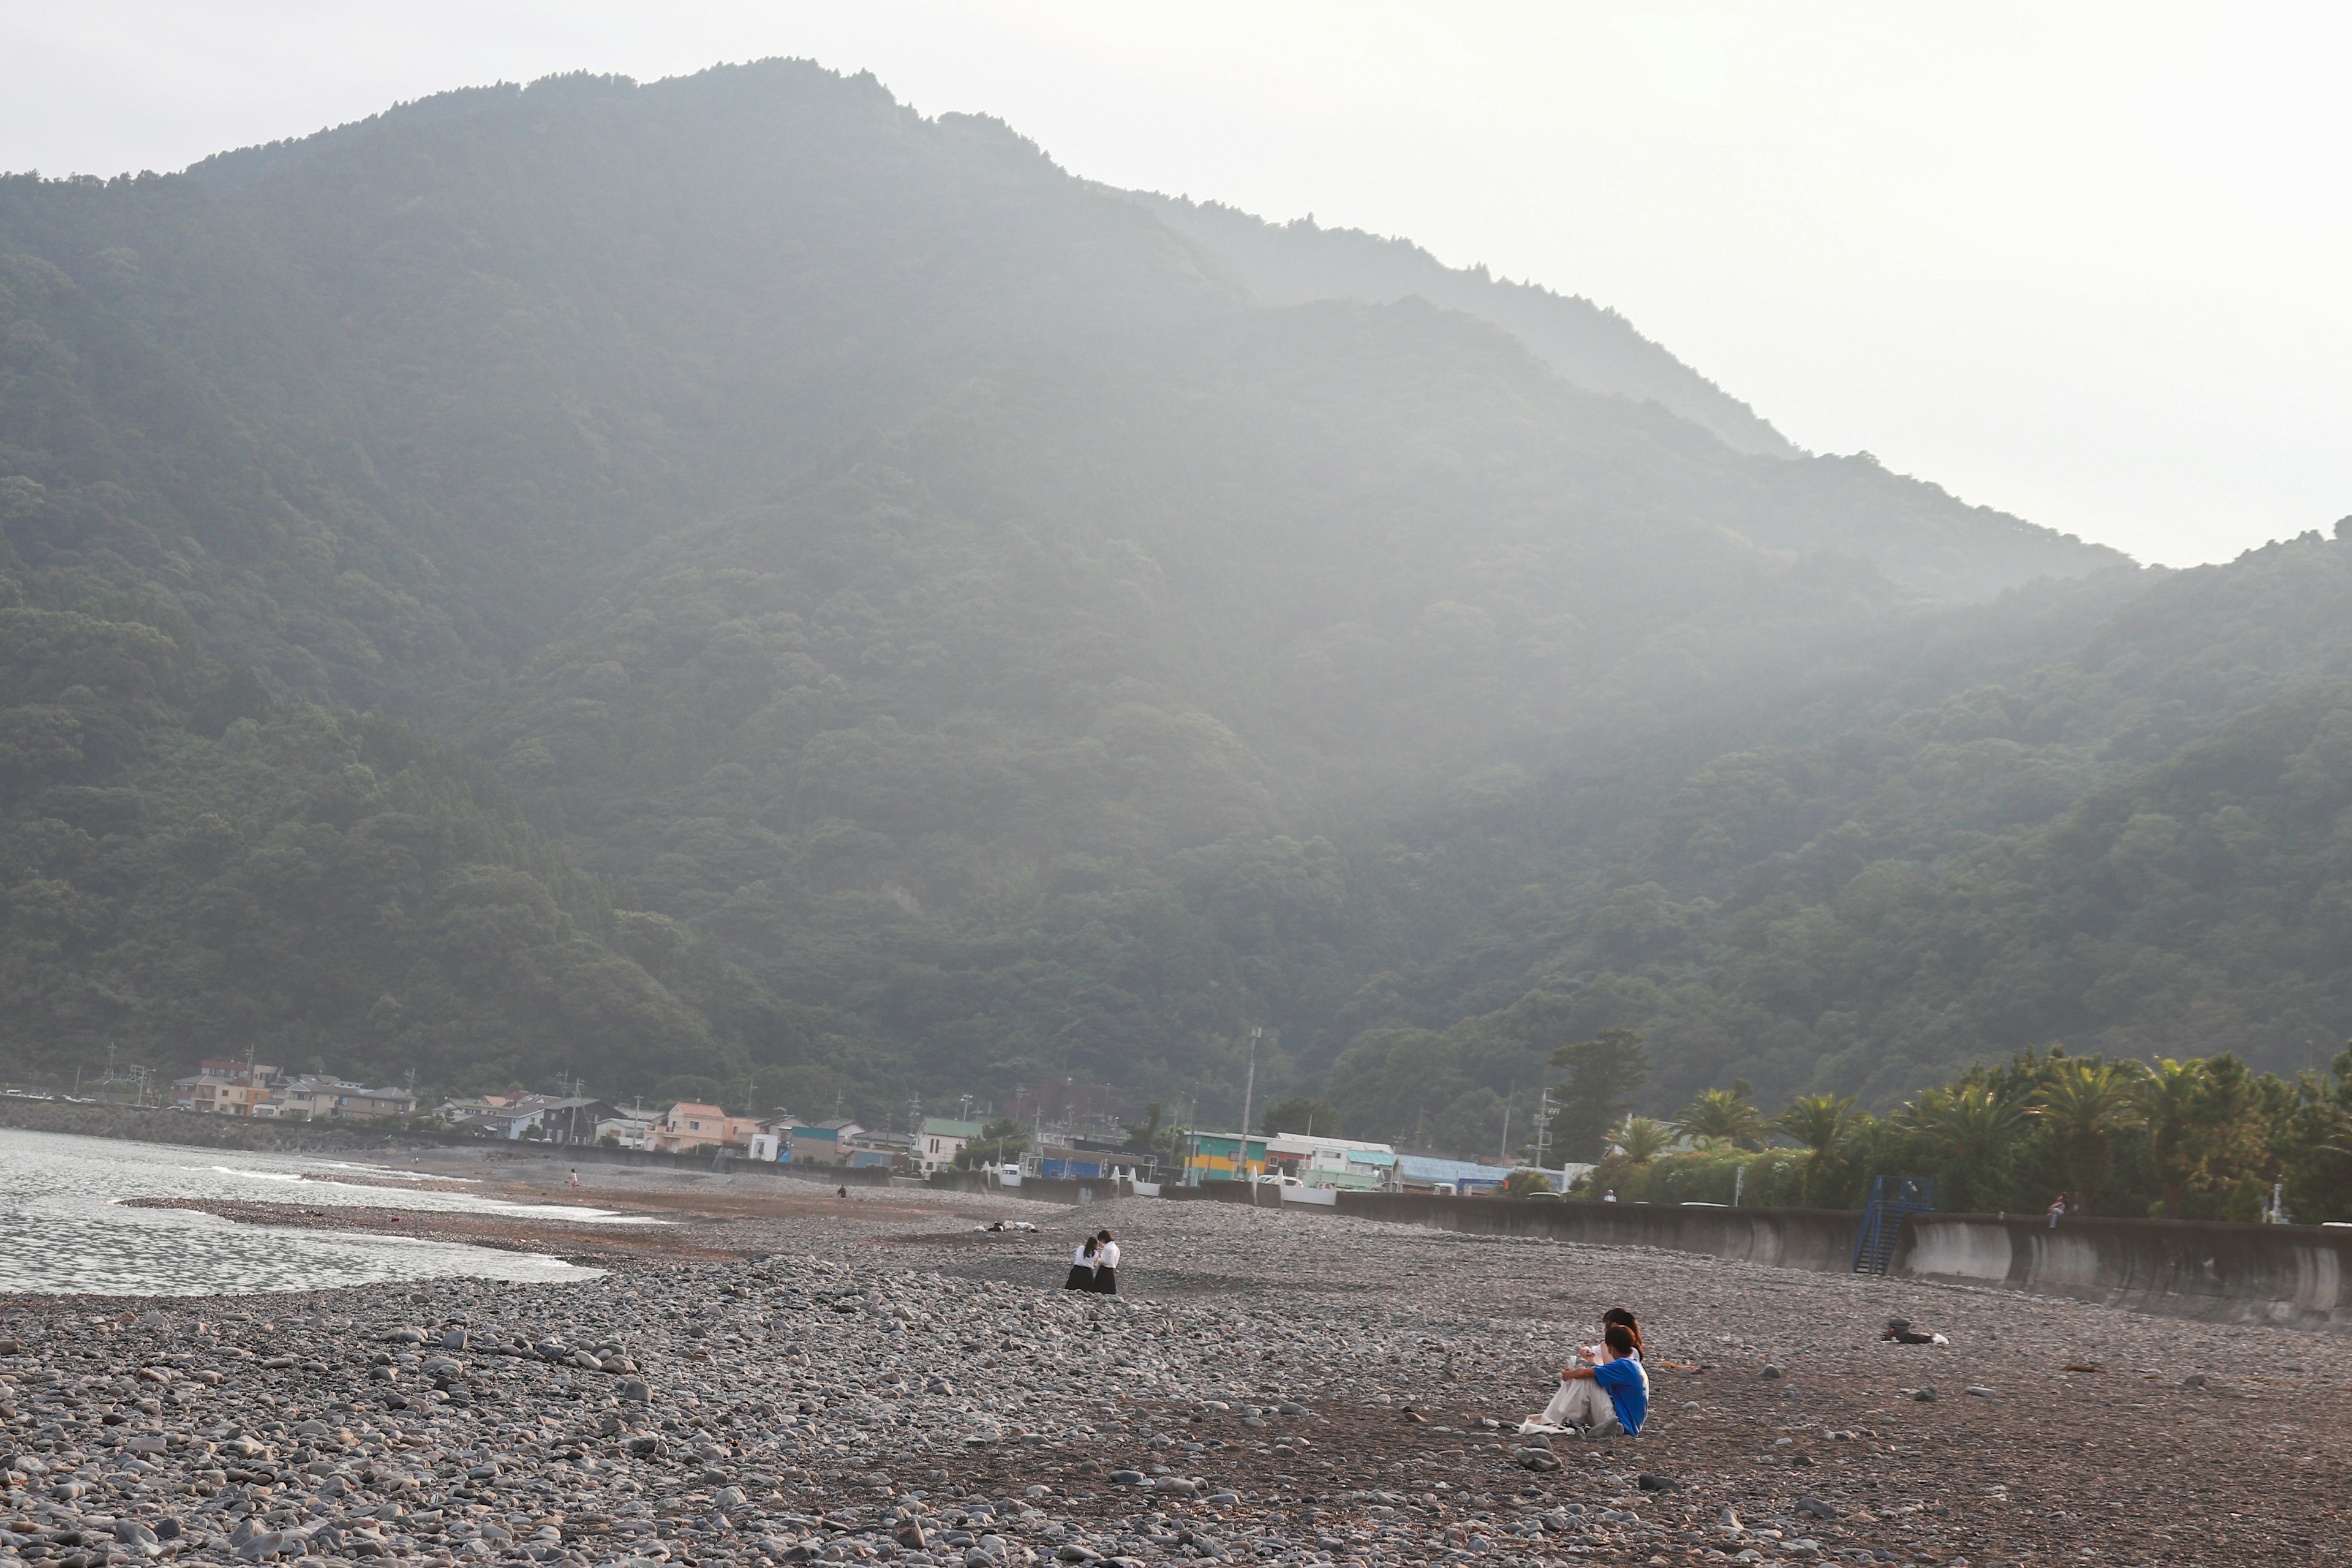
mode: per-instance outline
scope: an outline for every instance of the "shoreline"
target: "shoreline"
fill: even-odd
[[[965,1194],[785,1193],[740,1178],[583,1168],[582,1200],[673,1222],[642,1228],[433,1214],[476,1245],[614,1248],[596,1279],[524,1287],[457,1279],[271,1296],[0,1301],[0,1448],[43,1463],[5,1492],[0,1562],[42,1531],[64,1568],[66,1531],[133,1555],[236,1564],[306,1552],[336,1567],[384,1557],[437,1567],[517,1556],[555,1568],[771,1568],[813,1559],[913,1568],[1169,1568],[1249,1559],[1304,1568],[1405,1568],[1477,1558],[1509,1563],[1811,1563],[1866,1551],[1895,1563],[2013,1563],[2092,1550],[2106,1561],[2315,1561],[2347,1522],[2336,1479],[2352,1457],[2352,1348],[2292,1331],[2164,1321],[2066,1301],[1857,1277],[1799,1274],[1690,1255],[1492,1239],[1234,1205],[1109,1201],[1077,1210]],[[1640,1310],[1651,1347],[1654,1425],[1633,1441],[1537,1443],[1511,1433],[1606,1304]],[[1118,1299],[1057,1289],[1080,1225],[1117,1228],[1129,1253]],[[409,1231],[418,1214],[236,1201],[233,1219]],[[503,1170],[480,1196],[543,1202],[566,1172],[560,1158]],[[1899,1346],[1875,1338],[1895,1314],[1948,1333],[1949,1346]],[[1036,1222],[1033,1234],[976,1228],[1007,1212]]]

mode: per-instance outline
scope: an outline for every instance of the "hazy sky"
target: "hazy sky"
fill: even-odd
[[[1811,448],[1874,453],[1963,495],[2173,564],[2210,560],[2352,513],[2352,126],[2343,79],[2352,10],[2336,5],[1992,3],[1452,4],[856,0],[855,4],[447,0],[137,4],[0,0],[0,166],[54,174],[178,167],[218,149],[309,132],[445,88],[586,68],[654,79],[722,61],[786,54],[874,73],[919,109],[999,114],[1082,175],[1414,238],[1453,264],[1475,263],[1609,304]]]

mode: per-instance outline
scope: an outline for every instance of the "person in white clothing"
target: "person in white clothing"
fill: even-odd
[[[1096,1288],[1096,1277],[1097,1267],[1097,1242],[1094,1237],[1087,1237],[1074,1249],[1072,1267],[1066,1281],[1066,1289],[1092,1292]]]
[[[1105,1228],[1095,1237],[1097,1264],[1093,1289],[1097,1293],[1117,1295],[1117,1269],[1120,1250],[1111,1232]]]
[[[1591,1375],[1592,1370],[1619,1359],[1642,1360],[1639,1324],[1629,1310],[1612,1308],[1603,1319],[1604,1341],[1583,1348],[1579,1363],[1562,1371],[1560,1386],[1542,1413],[1525,1425],[1529,1429],[1557,1428],[1585,1432],[1606,1430],[1616,1418],[1611,1397]],[[1611,1330],[1622,1332],[1624,1348],[1621,1352],[1608,1342]]]

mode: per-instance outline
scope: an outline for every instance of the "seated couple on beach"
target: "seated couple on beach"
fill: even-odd
[[[1577,1363],[1562,1370],[1559,1388],[1543,1412],[1521,1424],[1520,1432],[1566,1432],[1591,1438],[1637,1435],[1646,1416],[1649,1387],[1641,1355],[1639,1322],[1624,1309],[1612,1309],[1603,1317],[1603,1342],[1586,1347]]]

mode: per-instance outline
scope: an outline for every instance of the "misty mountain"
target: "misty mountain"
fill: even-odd
[[[1768,421],[1639,332],[1624,317],[1591,300],[1491,276],[1483,265],[1454,269],[1405,238],[1318,226],[1311,216],[1276,225],[1221,204],[1130,193],[1166,224],[1195,243],[1265,304],[1286,305],[1327,299],[1386,303],[1414,297],[1487,321],[1508,331],[1565,379],[1586,388],[1660,405],[1710,431],[1735,450],[1786,457],[1797,450]]]
[[[2346,1031],[2327,940],[2271,945],[2259,970],[2228,957],[2338,896],[2309,859],[2328,833],[2344,546],[2311,538],[2224,570],[2164,574],[1856,458],[1801,455],[1724,425],[1738,405],[1583,301],[1451,275],[1412,248],[1137,198],[1076,179],[995,121],[915,115],[871,80],[772,61],[646,86],[589,77],[456,93],[163,177],[0,183],[0,1051],[37,1068],[114,1042],[175,1063],[225,1049],[473,1088],[575,1070],[619,1092],[686,1074],[761,1102],[885,1104],[1065,1073],[1147,1095],[1238,1099],[1237,1037],[1267,1027],[1262,1087],[1318,1089],[1382,1133],[1397,1085],[1419,1082],[1432,1139],[1484,1143],[1530,1047],[1428,1047],[1538,988],[1575,999],[1560,1017],[1651,1034],[1664,1094],[1737,1070],[1769,1093],[1824,1085],[1888,1094],[2019,1039],[2155,1048],[2214,1018],[2265,1066]],[[2117,811],[2145,850],[2160,874],[2087,881]],[[2221,886],[2204,844],[2254,838]],[[2126,998],[2147,966],[2170,966],[2162,1005]]]

